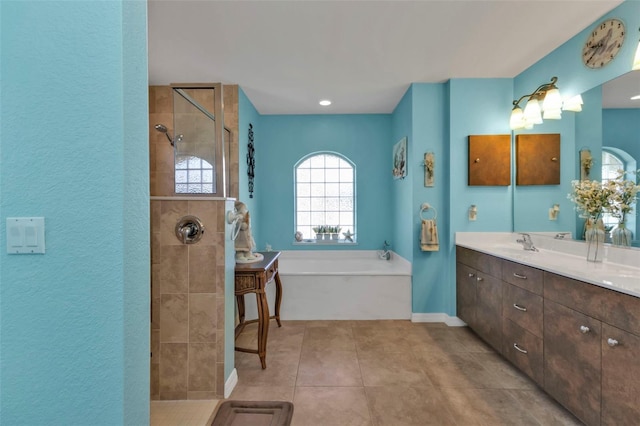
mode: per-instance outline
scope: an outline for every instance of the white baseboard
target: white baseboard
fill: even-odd
[[[452,327],[455,326],[466,326],[466,323],[461,320],[455,316],[450,316],[444,313],[412,313],[411,318],[411,322],[442,322]]]
[[[231,394],[238,382],[238,377],[236,368],[234,368],[228,379],[227,379],[225,383],[224,394],[224,398],[228,398]]]

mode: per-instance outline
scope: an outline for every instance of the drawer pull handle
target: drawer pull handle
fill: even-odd
[[[515,277],[521,279],[527,279],[526,275],[522,275],[514,272],[513,275]]]
[[[527,354],[528,352],[528,351],[523,349],[519,347],[517,343],[514,343],[513,346],[515,349],[522,353]]]
[[[610,347],[614,347],[619,345],[620,343],[619,344],[618,340],[612,338],[608,338],[607,343]]]
[[[468,273],[468,277],[472,278],[472,277],[476,276],[472,273]]]
[[[520,306],[514,303],[513,306],[515,308],[518,310],[525,312],[527,312],[527,308],[523,307]]]
[[[581,333],[586,334],[586,333],[590,332],[590,328],[586,326],[582,325],[579,329]]]
[[[481,277],[477,277],[476,280],[479,281],[483,281],[483,278]]]

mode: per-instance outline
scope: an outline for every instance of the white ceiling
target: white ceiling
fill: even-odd
[[[411,82],[442,82],[452,78],[513,78],[622,2],[622,0],[574,0],[552,1],[539,0],[401,1],[301,1],[224,1],[148,0],[149,64],[149,83],[153,85],[187,82],[216,82],[239,84],[260,114],[308,114],[391,113]],[[329,98],[334,103],[328,108],[318,106],[318,100]],[[534,37],[526,37],[532,28]]]

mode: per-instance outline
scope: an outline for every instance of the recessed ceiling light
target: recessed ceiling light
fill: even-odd
[[[637,95],[630,98],[632,100],[640,100],[640,95]]]
[[[331,101],[329,100],[323,100],[319,101],[319,103],[321,106],[327,106],[331,105]]]

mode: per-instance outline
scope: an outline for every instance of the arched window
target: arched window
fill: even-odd
[[[340,236],[342,242],[342,232],[356,233],[355,212],[355,165],[345,157],[340,154],[332,152],[321,152],[312,154],[300,160],[295,166],[294,172],[295,198],[295,230],[302,233],[304,240],[315,238],[314,227],[324,226],[341,227]]]
[[[604,184],[609,181],[614,180],[619,176],[619,171],[625,169],[625,165],[623,159],[611,152],[603,149],[602,154],[602,183]],[[618,223],[618,219],[605,212],[603,215],[603,221],[606,228],[615,227]]]

